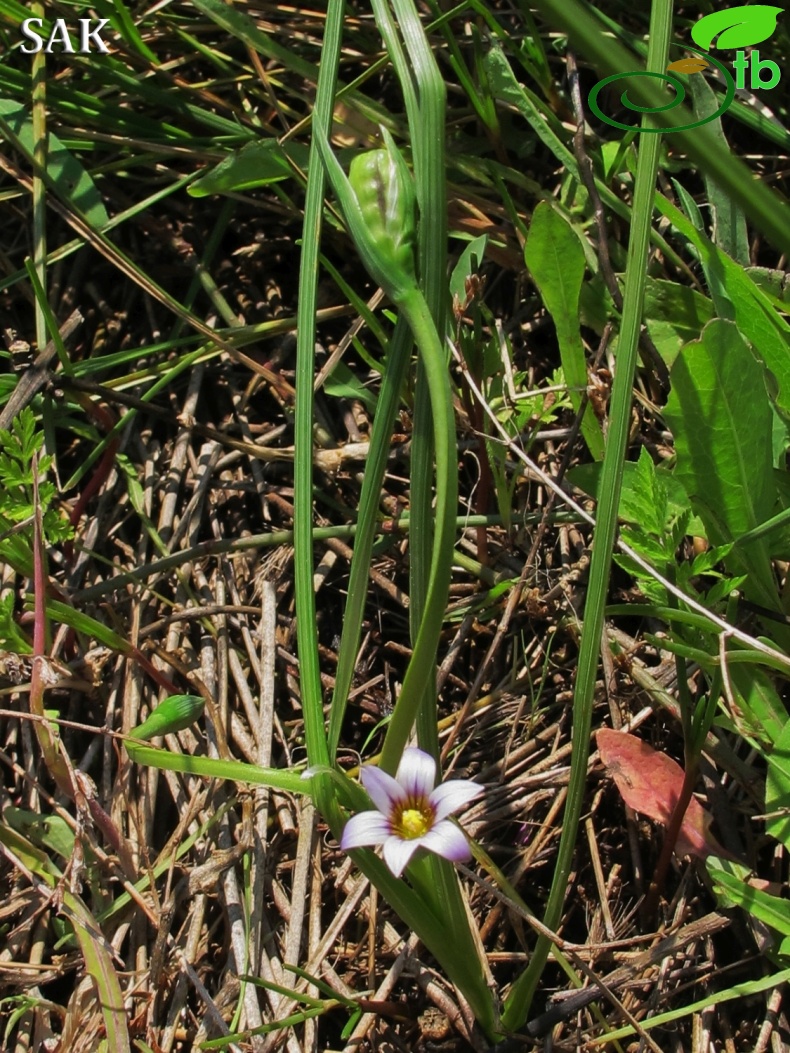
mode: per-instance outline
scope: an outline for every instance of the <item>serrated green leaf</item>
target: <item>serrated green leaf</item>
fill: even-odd
[[[641,500],[636,494],[637,487],[635,482],[636,462],[628,462],[624,464],[623,482],[618,516],[621,521],[636,524],[640,523],[641,507]],[[686,513],[689,509],[688,497],[681,483],[665,469],[659,466],[656,470],[667,488],[668,513],[673,519]],[[600,464],[579,465],[569,471],[568,477],[572,484],[591,496],[597,497],[600,474]],[[699,517],[693,516],[689,519],[686,532],[693,536],[706,537],[704,525]]]

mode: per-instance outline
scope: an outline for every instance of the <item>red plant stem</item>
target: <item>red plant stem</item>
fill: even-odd
[[[681,790],[666,828],[662,850],[645,902],[644,909],[647,916],[653,915],[657,907],[658,899],[663,887],[671,859],[692,794],[697,775],[698,765],[696,758],[685,770]]]
[[[33,654],[29,700],[30,711],[32,715],[45,718],[44,693],[45,688],[43,672],[46,664],[47,627],[46,606],[47,575],[43,531],[43,520],[38,487],[38,457],[34,454],[31,464],[33,484],[34,518],[33,529],[33,585],[34,607]],[[74,788],[69,767],[47,722],[42,720],[34,722],[36,733],[47,767],[60,790],[70,798],[74,799]]]

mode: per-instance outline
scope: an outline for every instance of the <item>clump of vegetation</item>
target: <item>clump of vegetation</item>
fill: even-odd
[[[780,9],[763,5],[710,12],[654,0],[651,11],[542,0],[532,9],[492,3],[448,10],[401,0],[315,12],[198,0],[152,8],[7,3],[0,14],[3,230],[0,278],[8,346],[0,382],[0,670],[5,973],[0,978],[3,1048],[92,1050],[472,1048],[507,1053],[551,1032],[556,1049],[638,1038],[647,1049],[690,1048],[693,1040],[745,1051],[790,1043],[782,985],[790,976],[790,932],[781,892],[790,846],[788,555],[790,414],[786,93],[760,88],[735,97],[748,51],[784,70],[790,51]],[[68,29],[99,15],[108,49],[63,49]],[[31,55],[22,22],[33,16],[51,47]]]

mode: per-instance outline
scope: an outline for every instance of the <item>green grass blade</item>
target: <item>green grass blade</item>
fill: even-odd
[[[640,143],[634,197],[633,215],[626,271],[622,325],[598,504],[576,684],[574,692],[571,773],[556,866],[544,918],[546,928],[557,930],[567,892],[586,783],[594,693],[623,472],[631,416],[630,407],[642,313],[653,201],[661,135],[645,135]],[[527,970],[518,978],[506,1002],[502,1020],[508,1030],[516,1030],[526,1018],[550,949],[549,939],[540,937]],[[672,21],[672,0],[654,0],[651,18],[648,69],[663,70],[666,65]]]

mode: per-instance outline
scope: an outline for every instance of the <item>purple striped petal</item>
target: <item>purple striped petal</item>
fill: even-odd
[[[451,780],[436,787],[430,795],[429,802],[433,808],[436,822],[442,820],[457,811],[470,801],[481,795],[484,791],[483,787],[469,780]]]
[[[404,750],[398,769],[396,779],[411,800],[427,799],[433,789],[436,775],[436,761],[428,754],[417,747],[411,747]]]
[[[396,804],[403,801],[406,797],[406,793],[397,780],[376,766],[369,765],[362,767],[360,775],[362,783],[375,806],[386,816],[390,816]]]
[[[396,836],[391,836],[384,842],[383,853],[385,862],[395,877],[399,878],[409,862],[414,853],[420,845],[423,839],[404,840]]]
[[[340,843],[343,850],[366,846],[380,845],[386,842],[391,836],[390,826],[386,817],[379,812],[370,810],[360,813],[349,819],[344,828]]]
[[[446,820],[436,824],[431,830],[413,843],[418,843],[422,847],[439,855],[453,862],[462,862],[471,858],[471,852],[465,836],[461,829],[451,822]]]

